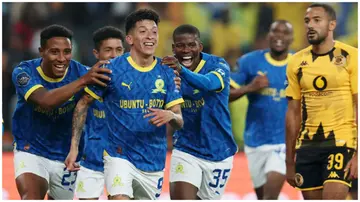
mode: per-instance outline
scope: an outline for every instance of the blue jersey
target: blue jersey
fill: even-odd
[[[216,56],[210,55],[205,53],[201,53],[202,59],[197,67],[194,71],[194,73],[203,74],[214,73],[220,80],[222,88],[217,91],[204,92],[197,89],[192,86],[184,79],[182,79],[181,92],[185,102],[182,105],[182,113],[184,121],[184,127],[174,134],[174,147],[177,149],[203,159],[214,161],[220,161],[235,154],[237,150],[237,146],[233,138],[230,118],[230,114],[228,108],[229,93],[230,88],[229,84],[230,80],[229,72],[230,70],[228,65],[224,59]]]
[[[249,102],[246,120],[246,126],[244,134],[244,142],[247,146],[254,147],[260,146],[266,144],[281,144],[285,142],[285,116],[287,108],[287,102],[285,94],[286,68],[287,62],[290,57],[290,53],[285,61],[277,61],[271,58],[269,50],[258,50],[249,53],[241,57],[237,62],[240,71],[231,75],[231,86],[237,88],[241,85],[248,85],[257,75],[266,75],[269,82],[269,86],[257,92],[247,94]]]
[[[147,67],[140,67],[133,61],[129,52],[110,61],[108,68],[112,70],[111,79],[107,88],[102,88],[95,86],[90,86],[84,90],[97,99],[103,98],[104,102],[108,134],[108,144],[105,151],[111,156],[127,159],[139,169],[145,171],[159,171],[164,169],[165,163],[167,145],[166,136],[166,130],[165,126],[157,127],[149,123],[150,118],[142,118],[148,112],[147,108],[167,109],[175,105],[183,102],[180,92],[176,89],[174,81],[175,75],[172,69],[164,65],[160,65],[160,59],[156,58],[151,66]]]
[[[104,149],[107,142],[107,129],[105,119],[106,117],[104,107],[102,100],[95,100],[89,108],[86,121],[85,132],[85,145],[83,157],[81,162],[81,166],[83,166],[89,169],[102,172],[104,171],[103,154]]]
[[[46,76],[40,66],[42,58],[21,62],[14,70],[12,74],[12,80],[16,88],[18,100],[13,117],[12,133],[14,136],[14,140],[17,150],[24,151],[53,160],[64,161],[70,149],[72,132],[72,121],[73,111],[82,93],[79,93],[72,97],[66,102],[60,106],[52,110],[48,110],[27,102],[30,95],[39,88],[43,87],[49,90],[58,88],[68,84],[74,81],[87,72],[86,67],[75,61],[71,60],[70,64],[63,78],[54,79]],[[82,152],[82,142],[81,140],[79,151]]]

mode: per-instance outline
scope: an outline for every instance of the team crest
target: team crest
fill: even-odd
[[[159,93],[159,92],[161,93],[166,94],[166,90],[164,90],[164,88],[165,84],[163,79],[159,78],[155,81],[155,89],[152,89],[152,93]]]
[[[295,182],[298,187],[302,186],[304,182],[303,176],[299,173],[296,173],[295,176]]]
[[[333,63],[337,66],[346,66],[346,58],[342,55],[338,55],[340,56],[335,56],[333,60]]]

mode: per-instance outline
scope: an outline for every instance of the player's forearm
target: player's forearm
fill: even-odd
[[[292,108],[288,108],[286,115],[286,163],[294,163],[295,157],[295,151],[296,139],[300,129],[300,113],[296,110]]]
[[[77,152],[80,141],[84,125],[86,120],[88,108],[92,101],[92,99],[88,97],[88,99],[87,99],[83,97],[83,98],[79,100],[74,111],[72,123],[72,131],[71,150],[76,150]]]
[[[34,97],[35,103],[39,105],[43,108],[51,110],[63,104],[69,100],[74,95],[85,87],[84,82],[80,79],[59,88],[53,89],[45,92]],[[30,99],[32,99],[31,96]]]
[[[198,74],[191,71],[183,67],[180,74],[181,74],[181,77],[185,80],[193,87],[201,91],[213,91],[217,90],[221,88],[221,83],[219,79],[215,74],[211,73],[209,73],[205,75]]]
[[[229,101],[231,102],[236,100],[240,98],[250,92],[252,92],[251,90],[251,86],[247,85],[236,89],[235,88],[231,88],[230,91]]]

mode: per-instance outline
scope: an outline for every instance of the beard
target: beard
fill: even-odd
[[[312,38],[311,40],[309,37],[307,37],[309,44],[314,45],[318,45],[322,43],[326,38],[328,36],[320,36],[319,34],[315,34],[317,35],[317,38],[315,39]]]

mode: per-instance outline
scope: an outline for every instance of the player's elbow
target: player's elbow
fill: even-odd
[[[183,128],[184,123],[183,119],[181,115],[178,115],[176,118],[171,121],[170,120],[170,124],[174,131],[175,130],[179,130]]]

